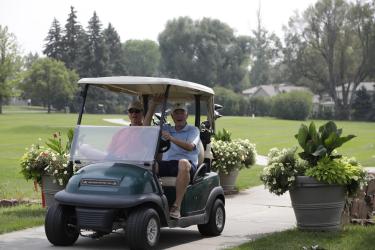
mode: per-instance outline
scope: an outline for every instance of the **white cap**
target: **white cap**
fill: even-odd
[[[187,109],[187,107],[185,103],[175,103],[172,108],[172,113],[177,110],[184,110],[185,112],[189,111]]]

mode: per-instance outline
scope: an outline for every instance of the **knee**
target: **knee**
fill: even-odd
[[[179,159],[179,172],[186,173],[184,174],[189,174],[190,172],[191,166],[189,161],[185,159],[181,159],[180,161]]]

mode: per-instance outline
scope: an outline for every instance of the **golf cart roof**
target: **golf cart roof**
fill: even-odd
[[[167,78],[148,77],[130,76],[119,76],[115,77],[84,78],[78,81],[79,85],[83,86],[87,84],[93,85],[113,91],[118,92],[123,92],[138,96],[147,95],[164,94],[167,86],[170,85],[169,95],[169,99],[192,99],[193,96],[198,95],[203,99],[208,99],[214,95],[214,91],[209,87],[199,84],[191,82]]]

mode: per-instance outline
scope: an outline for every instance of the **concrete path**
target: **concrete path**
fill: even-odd
[[[160,240],[159,249],[189,250],[194,249],[215,250],[237,245],[256,238],[266,233],[270,233],[295,227],[295,217],[290,202],[289,194],[278,196],[271,194],[261,186],[259,186],[240,192],[239,194],[226,197],[226,224],[222,235],[217,237],[205,238],[200,235],[195,225],[184,229],[162,229]],[[44,234],[44,227],[37,227],[31,229],[0,235],[0,249],[8,250],[15,249],[39,250],[52,249],[68,249],[61,247],[55,247],[49,243]],[[127,249],[127,244],[124,238],[123,231],[109,235],[97,240],[80,237],[74,246],[68,248],[77,250],[86,249]]]

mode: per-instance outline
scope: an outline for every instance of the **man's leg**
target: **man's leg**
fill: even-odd
[[[178,172],[176,182],[176,196],[175,205],[180,209],[183,198],[186,191],[186,189],[190,181],[190,173],[191,165],[189,161],[185,159],[181,159],[178,163]]]

